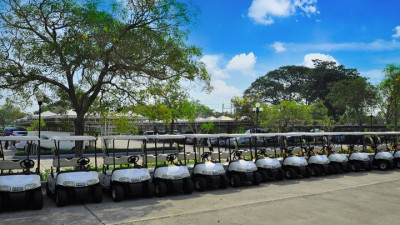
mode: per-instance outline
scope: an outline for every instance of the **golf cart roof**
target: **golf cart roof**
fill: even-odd
[[[400,132],[398,131],[387,131],[383,132],[364,132],[365,135],[400,135]]]
[[[108,136],[103,136],[102,139],[105,140],[145,140],[147,139],[146,136],[140,135],[142,136],[132,135],[112,135]]]
[[[251,134],[219,134],[219,137],[236,138],[241,137],[251,137]]]
[[[217,138],[221,135],[217,134],[183,134],[183,136],[190,138]]]
[[[164,140],[179,139],[183,139],[186,137],[182,135],[147,135],[144,137],[151,139]]]
[[[0,139],[0,141],[39,141],[39,137],[37,136],[1,136]]]
[[[252,133],[251,136],[254,137],[272,137],[280,135],[280,133]]]
[[[53,136],[51,139],[55,141],[93,141],[98,140],[95,137],[91,136]]]

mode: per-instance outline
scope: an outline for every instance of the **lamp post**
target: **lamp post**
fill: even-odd
[[[372,120],[374,116],[373,117],[372,111],[369,117],[370,117],[370,129],[372,132]]]
[[[255,114],[256,114],[256,118],[255,129],[254,133],[257,133],[258,121],[258,119],[259,113],[263,111],[263,109],[260,104],[261,103],[256,103],[254,108],[252,109]]]
[[[38,143],[37,158],[38,163],[37,168],[37,173],[41,174],[40,173],[40,153],[41,147],[40,143],[41,131],[41,107],[43,103],[45,94],[44,93],[43,91],[39,90],[37,90],[35,94],[37,102],[38,102],[39,108],[39,115],[38,120],[39,118],[38,127],[38,135],[39,139]]]

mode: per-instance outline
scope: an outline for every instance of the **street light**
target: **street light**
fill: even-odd
[[[374,116],[373,117],[372,111],[369,117],[370,117],[370,128],[372,132],[372,120]]]
[[[37,172],[40,173],[40,152],[41,148],[40,144],[40,140],[41,134],[40,136],[41,128],[41,107],[43,103],[45,95],[43,91],[39,90],[38,89],[35,93],[36,99],[38,103],[39,107],[39,116],[38,131],[38,135],[39,139],[38,143],[37,158],[37,164],[38,164],[37,168]]]
[[[256,114],[256,118],[255,129],[254,133],[257,133],[258,121],[258,119],[259,113],[263,111],[263,109],[260,104],[261,103],[256,103],[254,108],[252,109],[255,114]]]

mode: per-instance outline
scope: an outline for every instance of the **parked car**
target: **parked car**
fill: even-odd
[[[27,132],[25,128],[17,127],[4,127],[1,134],[3,136],[8,136],[12,135],[17,136],[26,136],[27,134]],[[4,148],[7,149],[8,149],[10,142],[9,144],[7,140],[4,145]],[[10,144],[13,146],[15,146],[16,143],[14,142]],[[20,131],[22,132],[17,132]]]
[[[13,141],[12,143],[11,141],[11,146],[12,146],[18,150],[24,150],[26,145],[26,142],[24,141]],[[10,136],[27,136],[28,132],[29,131],[23,130],[15,130],[17,131],[13,131]]]

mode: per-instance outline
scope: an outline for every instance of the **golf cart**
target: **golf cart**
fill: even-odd
[[[320,176],[324,174],[327,175],[331,174],[332,170],[330,163],[330,161],[327,156],[327,155],[324,154],[324,148],[322,144],[322,146],[317,144],[317,140],[319,136],[323,136],[322,133],[317,133],[311,132],[313,133],[304,133],[302,137],[302,143],[307,145],[301,147],[306,150],[308,167],[311,169],[311,175],[314,176]],[[314,140],[314,145],[311,145],[312,140]],[[324,140],[324,138],[321,139]]]
[[[276,134],[272,133],[253,133],[252,135],[255,139],[255,163],[258,169],[262,176],[262,182],[273,179],[278,180],[282,180],[284,176],[284,172],[282,168],[281,164],[276,157],[277,153],[277,149],[280,153],[280,149],[276,148]],[[267,148],[266,143],[266,138],[273,139],[273,151],[271,148]],[[257,149],[257,139],[262,139],[265,147]],[[274,155],[273,159],[269,157],[270,155]]]
[[[239,187],[243,182],[251,182],[255,185],[259,185],[262,180],[261,174],[257,171],[257,167],[253,160],[253,155],[251,147],[251,140],[250,143],[250,150],[240,150],[237,142],[237,138],[246,138],[250,139],[252,135],[248,134],[220,134],[220,137],[226,137],[228,142],[229,154],[229,163],[227,171],[228,178],[229,178],[231,186],[235,187]],[[232,145],[231,141],[236,148],[232,151]],[[247,156],[250,156],[250,160],[244,158]]]
[[[204,191],[208,187],[213,187],[217,186],[224,189],[229,185],[229,181],[224,168],[222,164],[218,161],[210,160],[213,150],[212,146],[208,146],[210,151],[205,151],[205,146],[201,144],[201,140],[207,139],[207,145],[212,143],[208,140],[211,138],[218,138],[218,135],[214,134],[184,134],[185,137],[193,138],[194,140],[193,148],[194,156],[194,164],[193,171],[191,176],[195,186],[196,190],[200,191]],[[190,157],[185,153],[178,153],[178,160],[186,162]],[[220,154],[220,149],[218,144],[218,154]],[[199,163],[199,157],[202,160]],[[202,153],[200,153],[202,149]],[[197,156],[200,155],[200,157]]]
[[[394,165],[396,168],[400,168],[400,153],[398,143],[398,137],[400,134],[400,132],[393,131],[391,132],[381,132],[381,135],[385,135],[386,136],[385,141],[387,149],[390,150],[388,140],[389,142],[389,137],[390,135],[393,139],[392,145],[390,146],[393,150],[392,155],[393,153],[394,160],[393,158],[394,164]]]
[[[120,201],[126,197],[134,195],[142,194],[146,197],[152,197],[154,194],[154,186],[150,179],[150,174],[146,164],[138,165],[139,157],[138,155],[129,155],[128,151],[130,142],[137,141],[141,141],[145,149],[146,137],[142,136],[122,135],[120,136],[105,136],[102,138],[106,147],[105,151],[106,155],[104,158],[103,168],[101,172],[99,172],[99,177],[100,183],[103,189],[110,190],[112,199],[117,202]],[[115,141],[127,141],[126,154],[121,156],[116,156],[115,151]],[[112,140],[112,153],[110,155],[108,143]]]
[[[102,190],[100,185],[97,170],[97,157],[96,146],[95,149],[95,168],[91,169],[89,164],[91,160],[87,157],[60,158],[60,142],[78,142],[82,143],[82,150],[84,141],[97,141],[96,137],[88,136],[56,136],[51,138],[55,144],[55,159],[54,157],[50,173],[47,177],[47,186],[46,191],[49,196],[54,197],[58,207],[64,206],[71,200],[82,201],[87,200],[91,200],[95,203],[101,203],[103,195]],[[73,168],[71,169],[64,169],[66,168]]]
[[[363,136],[363,133],[359,132],[346,132],[348,133],[342,133],[350,136],[350,140],[351,142],[349,146],[348,144],[349,156],[348,156],[350,171],[355,172],[371,170],[372,167],[369,156],[364,150],[364,145],[361,143],[356,143],[357,140],[360,140],[356,137]]]
[[[181,135],[150,135],[145,137],[155,140],[154,144],[155,148],[155,154],[153,155],[145,151],[146,155],[145,158],[146,164],[151,163],[155,163],[155,166],[152,180],[154,184],[155,188],[155,192],[156,196],[161,197],[165,196],[168,193],[178,193],[182,191],[186,194],[191,194],[194,190],[194,185],[189,172],[188,168],[183,164],[179,163],[175,163],[177,156],[178,151],[180,151],[179,144],[179,140],[186,138]],[[166,154],[165,147],[166,142],[174,142],[178,149],[171,153]],[[157,145],[158,141],[163,143],[162,153],[160,155]],[[184,148],[183,153],[187,156]],[[189,154],[188,158],[193,157]]]
[[[339,140],[339,144],[334,145],[330,142],[330,138],[326,138],[328,137],[337,136],[342,136],[342,133],[336,132],[328,132],[323,134],[326,135],[322,138],[326,141],[324,146],[325,146],[328,152],[328,158],[330,162],[332,173],[337,173],[348,172],[349,170],[348,160],[347,156],[343,153],[343,147],[340,138],[336,139]]]
[[[385,144],[382,143],[381,140],[378,135],[380,133],[376,132],[365,132],[364,135],[372,135],[371,137],[367,137],[369,141],[370,147],[374,150],[374,154],[372,162],[373,167],[383,171],[386,170],[391,169],[395,166],[393,161],[394,157],[393,155],[388,148],[387,143]]]
[[[12,206],[29,206],[34,209],[42,209],[43,205],[43,197],[41,189],[40,172],[40,153],[38,150],[38,159],[37,168],[35,172],[30,171],[35,167],[35,162],[30,157],[30,152],[34,146],[33,142],[38,142],[39,138],[36,136],[5,136],[0,138],[0,144],[2,161],[0,159],[0,211],[2,210],[2,206],[8,204]],[[3,145],[7,140],[8,142],[15,141],[25,141],[29,144],[27,148],[27,158],[22,160],[11,160],[5,159]],[[39,145],[36,150],[40,149]]]
[[[308,165],[307,161],[304,157],[300,157],[293,154],[297,154],[302,153],[302,148],[297,146],[293,146],[289,147],[287,143],[287,137],[291,137],[296,136],[301,137],[301,134],[289,133],[283,133],[278,135],[280,139],[281,143],[281,149],[283,149],[283,154],[282,169],[284,170],[285,176],[288,179],[293,179],[297,177],[302,176],[308,178],[311,174],[311,169]]]

